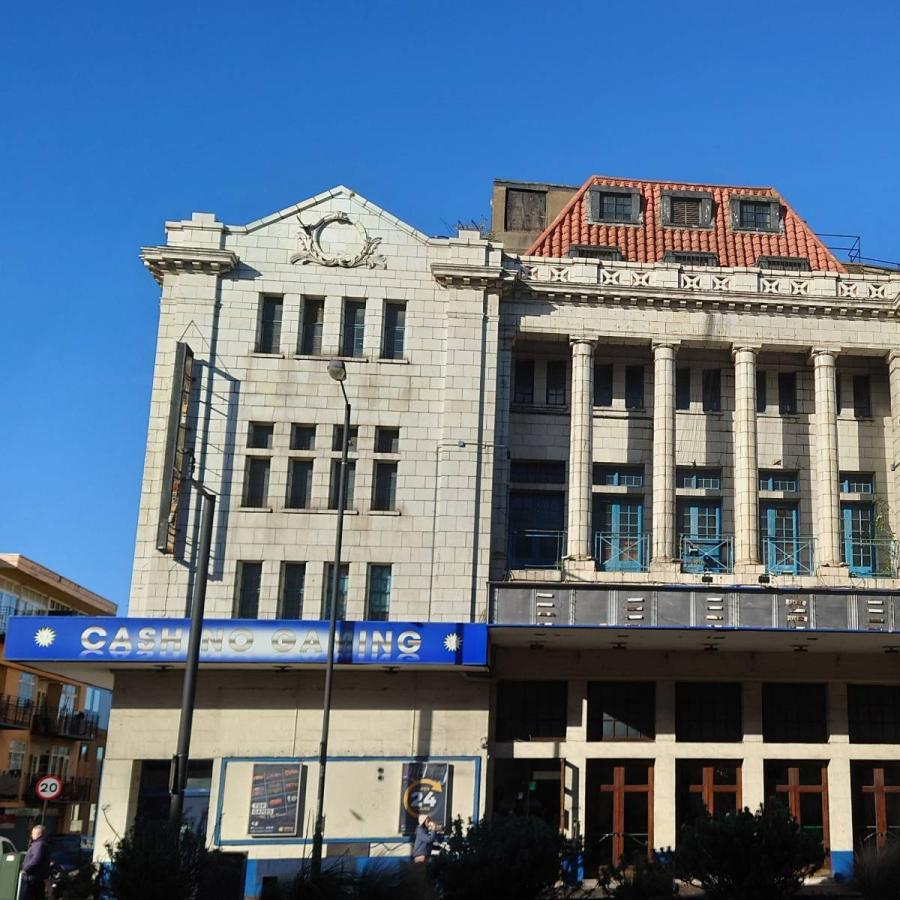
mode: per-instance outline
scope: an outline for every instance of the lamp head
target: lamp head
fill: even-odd
[[[346,378],[347,374],[344,362],[337,360],[331,360],[327,366],[327,370],[330,377],[336,381],[343,382]]]

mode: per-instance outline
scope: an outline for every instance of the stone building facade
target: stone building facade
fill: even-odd
[[[247,621],[308,624],[325,616],[336,519],[336,480],[344,407],[325,362],[341,358],[352,409],[351,474],[339,602],[357,648],[369,652],[372,629],[446,623],[445,649],[458,648],[461,625],[488,630],[484,659],[347,658],[338,670],[326,810],[327,853],[366,856],[409,852],[396,816],[406,765],[429,762],[453,767],[447,814],[529,811],[584,837],[588,867],[676,842],[678,825],[696,812],[780,799],[827,844],[831,869],[845,871],[854,847],[900,828],[893,785],[900,782],[900,683],[893,660],[900,649],[900,583],[897,566],[900,359],[897,355],[900,274],[870,268],[860,273],[834,257],[776,190],[591,178],[580,189],[546,185],[547,205],[505,194],[542,185],[496,184],[494,233],[513,233],[521,254],[470,230],[451,238],[429,238],[343,187],[245,226],[224,225],[207,213],[166,225],[167,242],[141,253],[163,292],[130,616],[183,618],[195,579],[198,500],[187,473],[219,497],[206,614],[255,635]],[[246,812],[258,765],[300,764],[306,785],[315,784],[322,669],[289,651],[282,661],[216,662],[210,637],[194,730],[196,812],[217,844],[248,855],[248,895],[295,863],[309,845],[312,792],[302,790],[297,831],[265,839],[249,830]],[[116,691],[103,796],[109,828],[122,829],[161,799],[178,716],[179,672],[148,651],[147,665],[114,661]]]

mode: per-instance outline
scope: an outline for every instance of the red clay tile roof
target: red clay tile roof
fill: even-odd
[[[845,271],[844,267],[825,246],[778,192],[772,188],[688,184],[634,180],[592,176],[576,193],[556,218],[533,243],[525,255],[560,257],[567,255],[570,245],[618,246],[624,260],[631,262],[662,262],[666,251],[696,251],[717,253],[719,266],[756,267],[759,256],[782,256],[807,257],[812,270]],[[642,225],[604,225],[588,224],[589,189],[596,185],[636,188],[642,196]],[[712,229],[664,227],[659,222],[660,195],[663,190],[711,192],[714,203]],[[779,199],[783,207],[782,231],[778,234],[732,230],[730,200],[734,196],[772,197]]]

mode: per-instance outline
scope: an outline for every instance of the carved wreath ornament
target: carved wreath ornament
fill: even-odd
[[[300,250],[291,257],[290,262],[304,264],[312,262],[331,267],[353,268],[365,265],[370,268],[386,267],[384,256],[375,252],[382,239],[370,237],[361,222],[353,222],[345,212],[337,212],[325,215],[315,224],[306,226],[298,216],[301,228],[298,235],[300,246]],[[349,224],[355,229],[358,237],[358,248],[355,253],[329,254],[323,248],[321,242],[323,233],[330,224]]]

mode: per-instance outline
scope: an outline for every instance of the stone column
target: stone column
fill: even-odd
[[[736,573],[761,572],[758,543],[758,475],[756,389],[756,355],[760,346],[746,345],[735,345],[732,350],[735,372],[735,406],[733,424],[734,487],[734,569]]]
[[[890,451],[887,461],[887,468],[889,477],[888,485],[889,516],[891,528],[894,534],[900,533],[900,350],[892,350],[887,357],[889,376],[891,415],[891,425],[889,433]]]
[[[592,560],[591,537],[592,446],[593,372],[594,341],[580,337],[571,339],[572,355],[572,371],[570,409],[570,432],[568,486],[567,560]]]
[[[814,418],[814,443],[816,486],[815,506],[816,514],[816,527],[815,531],[817,568],[826,570],[841,568],[839,486],[835,360],[838,351],[832,348],[813,348],[812,353],[814,372],[815,411]]]
[[[652,481],[652,537],[651,570],[672,569],[675,565],[674,549],[675,539],[675,356],[677,342],[653,343],[654,365],[653,454]]]

